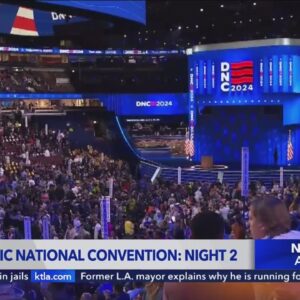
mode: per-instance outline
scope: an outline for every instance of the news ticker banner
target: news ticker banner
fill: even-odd
[[[137,281],[208,282],[233,282],[237,281],[252,282],[300,282],[300,240],[261,240],[257,241],[249,240],[216,240],[212,241],[202,240],[170,240],[166,241],[156,240],[56,240],[30,241],[3,241],[0,251],[0,281],[63,282],[119,281]]]
[[[44,48],[28,48],[10,47],[6,47],[0,46],[0,53],[16,53],[25,54],[23,53],[30,54],[53,54],[88,55],[95,55],[112,56],[117,55],[115,56],[122,55],[146,55],[144,56],[153,55],[184,55],[186,50],[127,50],[118,49],[112,50],[113,49],[105,50],[100,50],[78,49],[63,49],[55,48],[51,49],[47,48],[43,49]]]
[[[273,271],[251,270],[186,270],[128,270],[126,271],[122,270],[118,271],[114,270],[100,270],[96,271],[86,270],[25,270],[21,271],[11,270],[0,271],[0,283],[28,282],[37,283],[47,282],[50,283],[97,283],[108,282],[112,283],[117,282],[139,281],[146,282],[224,282],[282,282],[286,283],[291,282],[300,282],[300,271],[291,271],[281,270]]]
[[[254,244],[252,240],[244,241],[222,240],[218,241],[196,240],[84,240],[38,240],[16,241],[6,240],[1,243],[0,256],[0,268],[11,270],[15,269],[26,270],[38,269],[89,270],[101,269],[114,270],[137,270],[139,269],[150,270],[160,269],[165,270],[185,270],[196,269],[219,270],[236,270],[241,269],[246,270],[250,270],[254,268]]]
[[[83,240],[26,240],[10,241],[4,240],[0,252],[0,282],[15,282],[20,281],[73,283],[107,281],[133,281],[196,282],[300,282],[300,240],[294,240],[216,240],[212,241],[202,240],[167,240],[162,245],[162,240]]]
[[[300,240],[210,240],[163,240],[137,240],[3,240],[0,250],[0,270],[30,270],[34,269],[59,270],[93,270],[97,269],[112,270],[202,270],[271,270],[277,269],[286,270],[300,269]]]

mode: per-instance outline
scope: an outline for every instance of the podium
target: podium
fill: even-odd
[[[209,169],[213,168],[213,157],[211,156],[202,156],[201,159],[201,167],[204,169]]]

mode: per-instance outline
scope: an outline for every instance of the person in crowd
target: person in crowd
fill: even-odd
[[[115,300],[130,300],[130,295],[125,292],[124,292],[123,288],[123,284],[121,283],[116,283],[114,286],[114,292],[110,299],[109,297],[108,299]]]
[[[234,219],[233,224],[231,226],[231,231],[232,239],[245,239],[246,234],[245,225],[242,220],[242,217],[240,216],[235,216]]]
[[[200,213],[195,216],[192,220],[191,225],[192,235],[192,239],[223,239],[224,235],[225,225],[224,221],[220,215],[216,213],[209,211],[201,213]]]
[[[163,283],[159,282],[153,282],[145,284],[143,297],[142,300],[162,300],[163,298]]]
[[[135,300],[137,298],[142,296],[144,292],[144,284],[141,282],[138,281],[134,282],[133,286],[133,290],[132,290],[128,293],[130,298],[130,300]]]
[[[270,194],[268,195],[262,195],[257,197],[251,201],[250,212],[250,228],[251,236],[255,239],[300,239],[300,231],[293,230],[291,229],[292,219],[284,202],[276,196]],[[271,283],[261,284],[257,283],[253,284],[256,296],[256,300],[273,299],[277,299],[294,300],[299,299],[300,289],[299,283],[283,283],[285,284],[277,283]]]
[[[207,300],[205,299],[224,300],[241,299],[254,300],[253,290],[251,284],[229,283],[165,283],[163,291],[163,300],[183,300],[181,299],[190,300]],[[191,224],[192,234],[192,239],[222,239],[224,236],[225,224],[223,218],[215,212],[207,211],[196,215],[192,220]]]
[[[266,195],[255,198],[251,203],[250,210],[250,228],[251,234],[254,239],[300,239],[300,231],[291,230],[291,217],[285,204],[282,200],[274,196],[270,195]]]
[[[92,294],[88,293],[87,294],[86,292],[82,294],[80,298],[80,300],[92,300]]]
[[[128,216],[125,220],[124,224],[124,228],[125,236],[128,238],[133,238],[134,236],[135,231],[134,224],[132,221],[132,219]]]

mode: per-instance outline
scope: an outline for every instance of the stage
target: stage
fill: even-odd
[[[185,157],[173,157],[171,158],[162,158],[151,160],[155,165],[159,165],[163,167],[178,168],[176,167],[187,168],[191,168],[194,166],[198,170],[202,162],[197,163],[191,161]],[[207,169],[207,171],[212,171],[222,169],[230,171],[237,171],[241,170],[241,163],[223,162],[221,163],[219,162],[213,165],[215,166],[211,169]],[[261,171],[280,170],[281,165],[264,165],[250,164],[249,169],[251,171]],[[282,165],[286,170],[300,170],[300,165],[294,165],[288,166]],[[202,168],[199,169],[203,170]]]
[[[146,176],[151,178],[157,169],[161,167],[160,176],[161,179],[172,182],[177,182],[178,167],[182,168],[182,183],[195,182],[201,182],[206,181],[211,182],[217,182],[221,171],[222,172],[223,182],[233,186],[237,184],[241,179],[241,164],[224,164],[225,168],[220,168],[202,169],[198,167],[195,167],[195,163],[190,161],[185,158],[177,158],[175,159],[148,161],[142,161],[140,164],[141,175]],[[268,166],[260,165],[249,165],[249,173],[250,181],[259,181],[270,188],[274,182],[280,183],[280,166],[272,165],[274,166],[266,165]],[[283,170],[284,182],[295,180],[300,180],[300,166],[283,166]]]

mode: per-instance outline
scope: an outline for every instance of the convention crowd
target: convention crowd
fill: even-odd
[[[46,82],[40,75],[29,70],[23,69],[0,69],[0,90],[4,92],[35,92],[49,90],[49,86]]]
[[[68,137],[69,132],[65,130],[54,131],[50,128],[37,129],[29,123],[25,127],[24,119],[17,118],[2,120],[3,124],[0,134],[0,150],[1,154],[0,169],[0,239],[24,239],[24,217],[30,217],[32,226],[32,239],[42,239],[42,221],[45,216],[50,220],[50,239],[102,239],[99,199],[109,193],[110,178],[113,178],[113,196],[111,200],[111,221],[109,225],[109,239],[192,239],[192,221],[199,216],[212,213],[219,216],[224,224],[224,236],[219,238],[234,239],[256,238],[249,229],[249,204],[251,199],[263,194],[272,195],[281,201],[289,212],[291,223],[287,230],[300,230],[300,182],[296,179],[286,182],[284,188],[280,188],[276,181],[272,187],[266,187],[262,182],[253,182],[250,186],[249,202],[242,201],[240,183],[233,186],[218,182],[192,182],[179,185],[174,182],[166,182],[159,179],[152,184],[149,178],[142,176],[136,177],[131,174],[129,165],[126,161],[113,159],[88,145],[85,149],[72,149]],[[26,299],[40,299],[41,295],[47,299],[77,299],[88,300],[92,299],[137,300],[141,299],[154,300],[162,299],[162,284],[146,284],[137,282],[123,285],[117,284],[113,287],[109,284],[80,286],[57,285],[53,286],[49,285],[30,290]],[[197,238],[212,238],[213,225],[207,218],[207,226]]]

